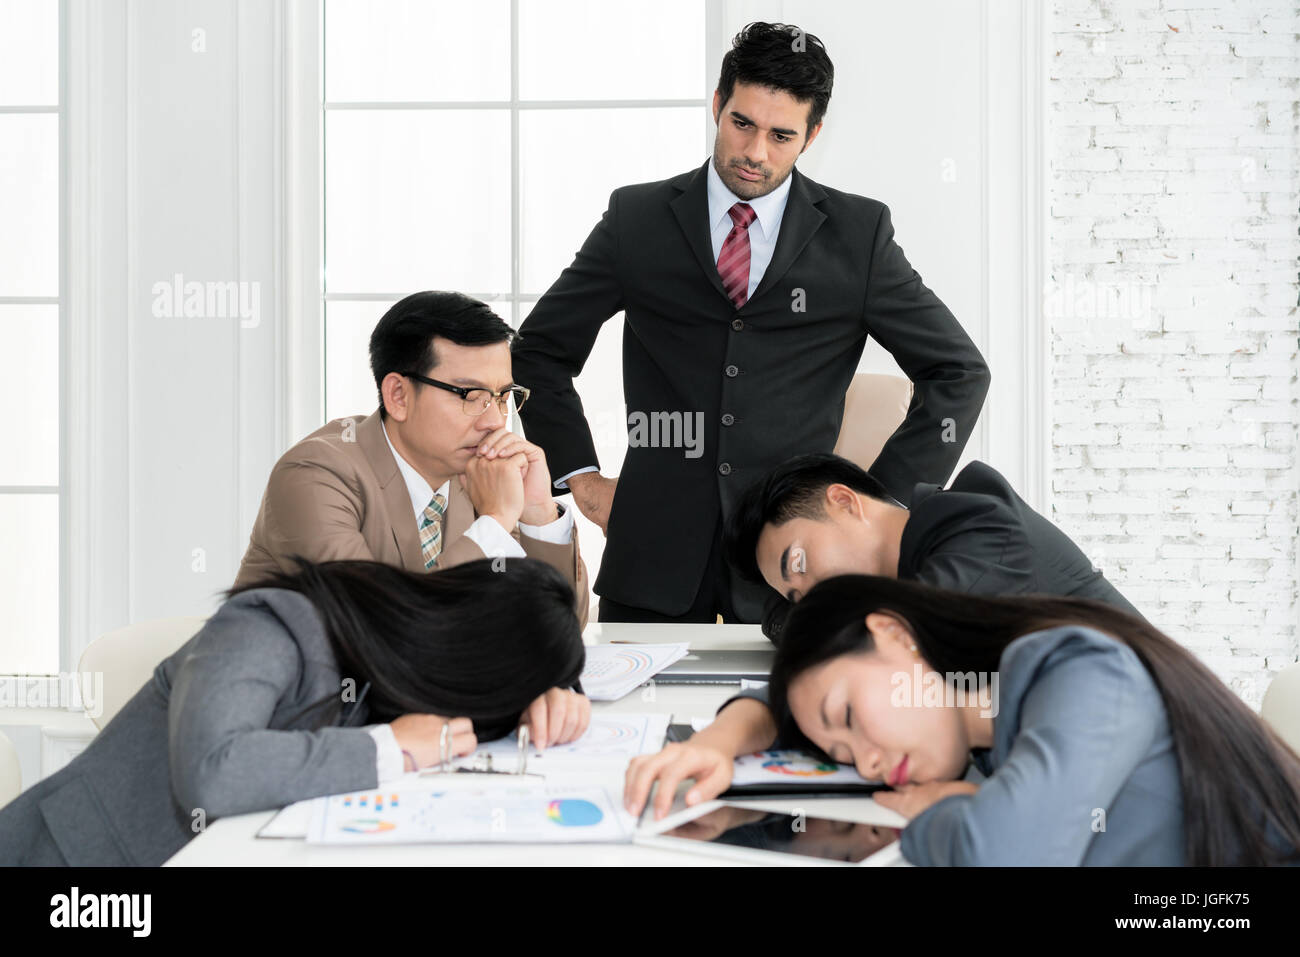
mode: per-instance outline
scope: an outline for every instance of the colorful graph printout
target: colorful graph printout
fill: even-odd
[[[586,664],[581,676],[582,685],[588,697],[594,701],[618,700],[653,678],[655,674],[687,655],[688,643],[668,644],[602,644],[589,646],[586,650]]]
[[[472,790],[407,789],[391,796],[381,811],[376,810],[371,795],[337,795],[321,799],[315,809],[308,833],[308,843],[331,844],[419,843],[582,843],[630,841],[635,824],[604,788],[538,790],[498,786]]]

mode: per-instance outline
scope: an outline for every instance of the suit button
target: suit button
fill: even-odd
[[[725,372],[726,376],[735,378],[739,374],[739,370],[737,366],[733,365],[726,366]]]
[[[744,326],[743,320],[739,318],[734,318],[731,324],[734,331],[739,331],[743,330]]]
[[[724,462],[719,465],[718,468],[719,473],[725,476],[731,473],[732,469],[729,463]]]
[[[721,420],[722,425],[727,426],[733,425],[735,420],[734,415],[727,413],[722,415]]]

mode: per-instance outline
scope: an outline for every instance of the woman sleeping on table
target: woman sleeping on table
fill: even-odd
[[[1300,758],[1192,654],[1145,621],[1096,601],[1054,597],[982,598],[887,578],[845,575],[818,584],[793,608],[776,653],[770,689],[774,713],[785,716],[782,740],[806,744],[895,788],[874,798],[908,819],[899,848],[907,860],[922,865],[1209,865],[1300,863]],[[972,763],[984,778],[977,783],[961,780]]]
[[[508,735],[523,718],[540,744],[568,742],[586,732],[591,704],[573,690],[586,660],[572,590],[558,570],[538,560],[510,559],[503,570],[485,558],[426,575],[372,562],[301,563],[301,569],[235,591],[196,635],[157,667],[152,678],[69,765],[35,785],[0,811],[0,865],[156,865],[164,862],[218,817],[279,807],[314,796],[371,789],[406,772],[474,751],[477,742]]]

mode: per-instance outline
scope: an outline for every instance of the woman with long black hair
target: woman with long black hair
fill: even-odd
[[[1092,600],[1051,597],[984,598],[874,576],[843,576],[821,582],[791,612],[774,662],[770,698],[787,723],[782,738],[802,737],[830,757],[895,787],[875,798],[910,819],[900,839],[903,855],[915,864],[1204,865],[1300,863],[1300,758],[1192,654],[1142,619]],[[972,760],[986,779],[978,784],[961,780]]]
[[[69,765],[25,792],[0,812],[0,865],[161,865],[215,818],[283,806],[318,795],[365,789],[438,760],[444,725],[457,755],[513,730],[529,705],[553,688],[570,696],[586,660],[571,588],[556,569],[539,561],[513,558],[503,565],[484,558],[426,576],[376,562],[300,563],[300,570],[236,590],[194,637],[159,665],[150,680]]]

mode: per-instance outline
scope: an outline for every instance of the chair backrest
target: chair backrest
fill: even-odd
[[[1300,663],[1296,663],[1282,670],[1271,682],[1261,703],[1261,716],[1293,750],[1300,753]]]
[[[0,731],[0,808],[2,808],[19,795],[22,789],[22,781],[21,768],[16,748],[4,733]]]
[[[860,373],[855,375],[846,395],[845,411],[840,434],[833,452],[867,470],[874,463],[885,443],[905,418],[911,401],[913,388],[911,381],[904,377],[882,374]]]
[[[87,705],[87,714],[101,731],[119,710],[150,678],[157,665],[199,631],[206,619],[201,617],[177,617],[151,620],[119,628],[104,634],[87,647],[79,662],[79,675],[83,700]],[[96,674],[102,674],[102,686],[93,680]]]

